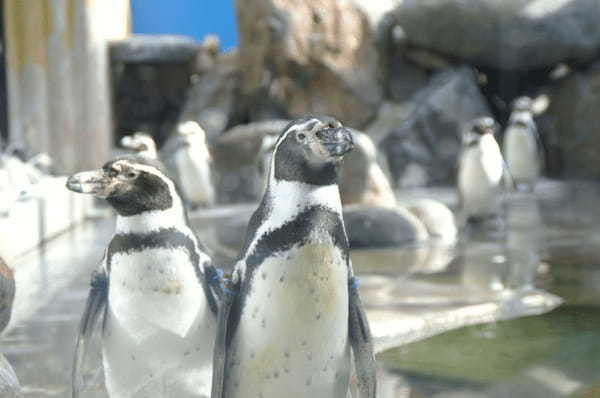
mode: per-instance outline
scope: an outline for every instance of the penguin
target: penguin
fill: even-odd
[[[396,199],[390,183],[386,175],[377,161],[377,151],[372,139],[367,135],[355,130],[351,130],[355,147],[354,149],[347,157],[342,168],[339,185],[343,205],[357,204],[361,205],[376,206],[392,208],[396,207]]]
[[[497,125],[491,117],[480,117],[469,123],[463,134],[462,151],[459,158],[458,173],[458,188],[461,207],[467,222],[480,221],[487,218],[494,217],[499,214],[503,189],[503,178],[505,174],[505,164],[499,146],[493,136]]]
[[[137,155],[143,156],[147,157],[151,159],[158,159],[158,156],[156,144],[153,138],[148,134],[144,132],[135,132],[134,134],[127,136],[123,137],[120,142],[122,146],[128,149],[135,151]]]
[[[212,159],[207,147],[206,140],[206,133],[198,123],[194,121],[187,121],[178,125],[177,130],[177,134],[178,142],[174,157],[179,183],[183,192],[184,198],[192,208],[199,207],[207,207],[212,206],[215,202],[215,190],[212,183],[210,167],[211,167]]]
[[[525,190],[532,191],[539,176],[542,161],[541,152],[541,147],[538,145],[539,141],[539,137],[533,116],[531,99],[527,97],[520,97],[514,103],[513,108],[506,131],[505,130],[503,145],[503,151],[508,169],[517,187]]]
[[[91,288],[81,323],[73,367],[73,397],[79,397],[83,386],[82,372],[86,354],[96,321],[102,317],[102,352],[107,391],[111,397],[209,397],[213,346],[215,338],[218,289],[211,288],[216,273],[190,226],[179,194],[173,182],[160,167],[160,163],[142,156],[123,156],[107,162],[101,169],[74,174],[67,181],[67,188],[75,192],[91,194],[104,199],[117,211],[116,227],[99,268],[92,277]]]
[[[376,371],[371,333],[360,299],[349,255],[348,241],[342,216],[342,207],[337,181],[342,158],[353,146],[350,132],[333,118],[311,116],[292,121],[279,136],[271,160],[268,183],[259,206],[251,217],[244,246],[230,278],[223,288],[224,293],[219,316],[214,358],[212,398],[280,397],[297,398],[346,398],[349,390],[349,380],[353,356],[361,398],[374,398],[376,390]]]

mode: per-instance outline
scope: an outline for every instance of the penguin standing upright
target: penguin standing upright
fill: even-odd
[[[92,332],[98,316],[103,315],[102,342],[103,360],[107,389],[111,397],[209,397],[213,346],[216,323],[217,302],[209,283],[214,274],[209,257],[202,251],[194,234],[188,225],[187,218],[179,195],[172,180],[165,175],[157,162],[140,156],[126,156],[108,162],[99,170],[78,173],[67,180],[67,187],[72,191],[92,194],[105,199],[117,212],[116,230],[106,250],[102,264],[93,277],[91,290],[82,320],[73,369],[73,396],[78,397],[82,387],[82,368]]]
[[[343,157],[353,146],[350,132],[334,119],[322,117],[308,117],[291,122],[278,137],[270,167],[269,180],[262,201],[252,217],[248,228],[245,246],[226,289],[220,313],[215,351],[212,398],[280,397],[295,398],[347,398],[352,357],[354,357],[361,398],[375,398],[375,365],[370,330],[359,297],[351,265],[339,191],[337,183],[339,166]]]
[[[136,132],[133,134],[128,136],[124,136],[121,140],[121,145],[126,148],[130,149],[136,152],[137,155],[143,156],[152,159],[158,159],[158,156],[156,144],[153,138],[149,134],[142,132]]]
[[[494,137],[496,122],[491,117],[483,117],[474,120],[468,125],[463,135],[463,147],[459,158],[458,179],[458,186],[461,208],[467,221],[475,221],[499,215],[503,188],[504,161],[499,147]]]
[[[523,187],[528,190],[533,190],[540,173],[541,161],[541,152],[538,146],[538,134],[532,111],[532,102],[530,98],[526,97],[520,97],[514,103],[513,108],[504,137],[503,148],[504,155],[508,169],[517,187]]]
[[[215,192],[212,181],[210,168],[212,161],[206,142],[206,134],[199,124],[193,121],[188,121],[178,125],[177,130],[177,148],[175,152],[174,157],[179,183],[183,192],[184,198],[192,207],[207,207],[215,204]]]

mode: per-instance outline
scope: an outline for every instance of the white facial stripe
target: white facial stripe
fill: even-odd
[[[294,132],[299,131],[305,128],[309,125],[315,123],[315,127],[322,123],[318,118],[312,118],[307,121],[301,124],[292,125],[288,130],[281,134],[275,143],[271,158],[270,166],[269,179],[273,181],[274,173],[274,161],[279,145],[286,139],[289,134]]]

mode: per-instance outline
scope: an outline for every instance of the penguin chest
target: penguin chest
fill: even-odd
[[[513,178],[518,181],[531,181],[537,178],[539,171],[537,149],[537,145],[535,139],[531,133],[527,128],[517,126],[509,129],[506,134],[505,138],[504,147],[505,156],[508,168]]]
[[[461,167],[459,172],[458,181],[463,206],[471,213],[476,214],[494,213],[499,203],[499,197],[503,172],[503,159],[501,154],[497,145],[495,147],[487,148],[475,147],[465,151],[461,160]]]
[[[233,355],[229,364],[232,376],[229,380],[229,392],[236,397],[261,396],[265,398],[286,396],[291,397],[346,397],[349,372],[347,264],[342,251],[336,248],[329,237],[294,247],[290,250],[268,258],[255,270],[245,303],[234,343]]]
[[[186,250],[181,248],[169,249],[164,248],[156,249],[146,249],[142,251],[118,253],[111,258],[109,297],[110,314],[135,341],[139,342],[157,333],[167,331],[181,337],[186,336],[195,320],[207,312],[206,303],[193,265]]]
[[[206,151],[198,150],[194,146],[190,146],[177,151],[175,158],[181,187],[186,199],[194,203],[206,205],[214,203],[214,190],[212,184],[210,173],[210,158]]]

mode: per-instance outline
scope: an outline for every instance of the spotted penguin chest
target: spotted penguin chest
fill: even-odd
[[[129,253],[120,253],[112,257],[111,262],[109,298],[109,306],[113,315],[124,329],[128,330],[134,340],[141,341],[155,333],[168,331],[181,337],[186,336],[195,320],[206,310],[201,288],[193,265],[186,250],[182,248],[158,248]]]
[[[290,250],[268,258],[257,268],[252,278],[252,286],[245,301],[229,364],[232,376],[229,380],[229,396],[234,397],[302,397],[346,397],[349,371],[347,266],[343,252],[334,246],[331,239],[327,238],[294,247]]]

